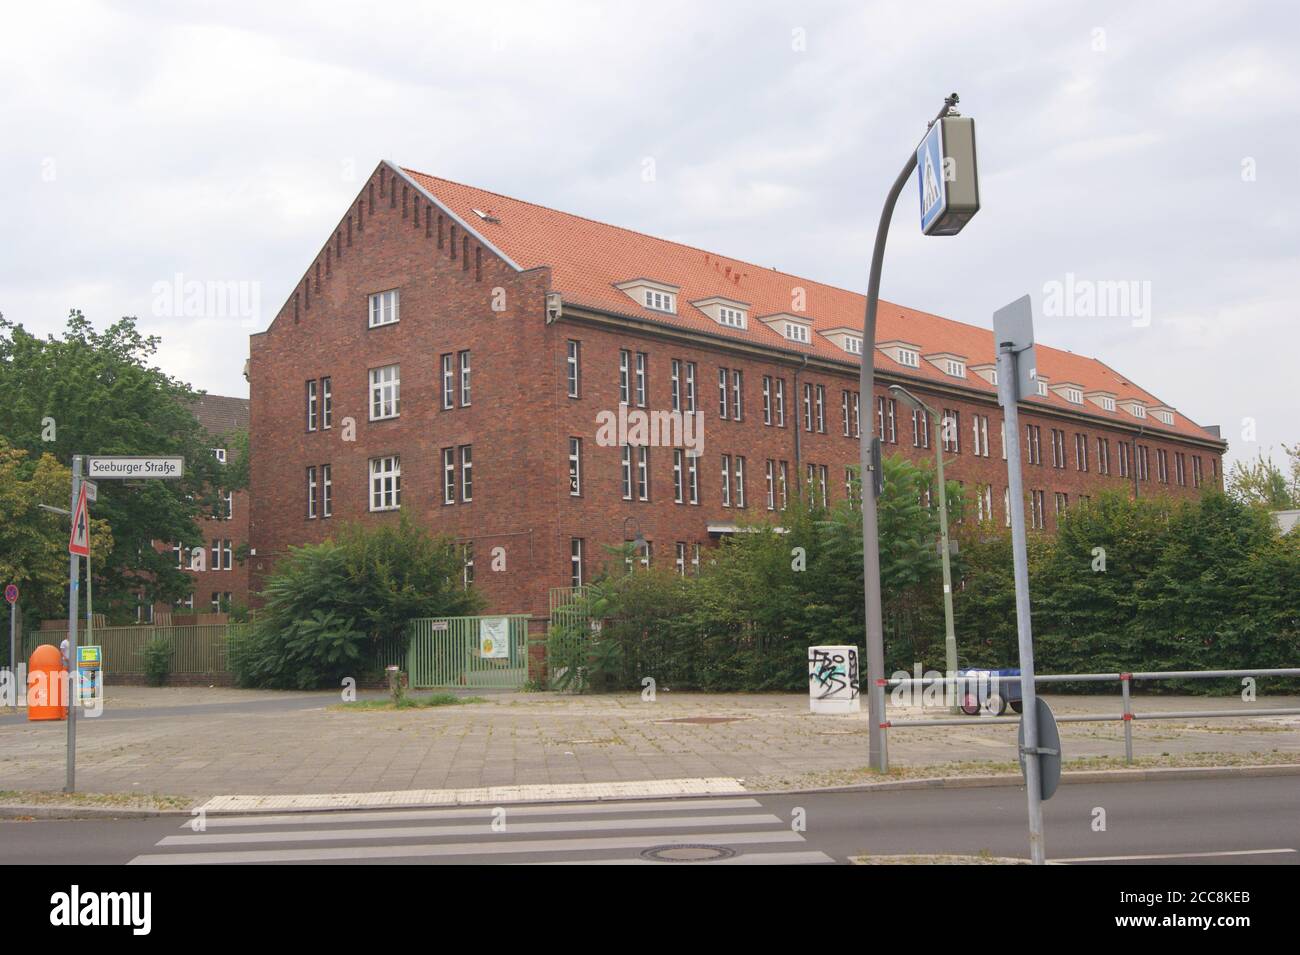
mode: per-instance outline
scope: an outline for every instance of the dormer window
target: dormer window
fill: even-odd
[[[862,355],[862,339],[859,337],[849,336],[845,336],[844,341],[844,349],[851,354]]]
[[[967,367],[967,357],[963,355],[949,352],[937,352],[921,356],[941,373],[965,380]],[[899,355],[904,349],[916,347],[905,343],[898,343],[901,347],[895,349]]]
[[[1066,400],[1072,403],[1078,404],[1082,404],[1083,398],[1083,394],[1080,389],[1072,388],[1065,388],[1065,394]]]
[[[997,387],[998,383],[998,373],[996,369],[991,369],[989,373],[989,383]]]
[[[1046,380],[1042,379],[1037,379],[1037,394],[1041,397],[1048,397],[1048,385]]]
[[[784,322],[784,336],[789,340],[796,342],[805,343],[809,343],[809,331],[806,325],[793,322]]]
[[[1172,426],[1174,423],[1174,415],[1172,411],[1168,409],[1158,409],[1153,412],[1157,419],[1167,426]]]
[[[644,293],[644,302],[646,307],[653,310],[671,313],[675,313],[675,297],[670,293],[655,289],[645,288]]]
[[[1116,409],[1115,398],[1108,396],[1101,396],[1099,400],[1100,406],[1107,411],[1114,412]]]
[[[946,373],[951,376],[965,378],[965,363],[958,360],[952,359],[946,359]]]
[[[698,309],[716,323],[725,327],[743,330],[747,328],[747,322],[749,303],[719,296],[691,301],[691,305]],[[777,320],[792,320],[801,321],[800,316],[783,314],[766,316],[761,319],[778,334],[782,334],[782,327]]]
[[[742,310],[725,306],[720,306],[718,311],[719,321],[722,325],[740,329],[745,329],[745,314]]]
[[[1130,412],[1137,418],[1146,418],[1146,407],[1138,404],[1131,404],[1129,407]]]
[[[911,349],[900,348],[897,352],[897,356],[899,364],[913,368],[919,368],[919,353]]]

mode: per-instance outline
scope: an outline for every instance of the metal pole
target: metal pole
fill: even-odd
[[[1015,586],[1015,596],[1021,675],[1025,748],[1024,752],[1031,862],[1045,865],[1045,851],[1041,807],[1041,779],[1038,749],[1039,745],[1028,578],[1027,546],[1024,511],[1023,480],[1019,440],[1017,394],[1017,359],[1011,343],[999,343],[997,363],[999,397],[1004,411],[1007,440],[1009,495]]]
[[[1123,717],[1125,740],[1125,750],[1126,764],[1131,764],[1133,760],[1132,739],[1132,716],[1130,691],[1131,681],[1131,675],[1126,673],[1120,676],[1122,689]]]
[[[68,634],[69,658],[67,703],[68,707],[66,755],[66,779],[64,791],[70,793],[75,792],[76,712],[76,698],[78,694],[77,643],[78,594],[80,579],[80,557],[70,553],[69,564],[70,581],[69,592],[69,621]],[[82,455],[74,455],[72,461],[71,513],[74,522],[81,483]]]
[[[898,196],[917,165],[914,149],[887,195],[878,226],[870,269],[864,319],[859,387],[860,400],[867,408],[867,426],[860,428],[860,473],[863,487],[862,506],[865,631],[868,682],[884,678],[884,658],[877,512],[871,461],[874,395],[874,347],[882,263],[889,227]],[[886,772],[883,748],[883,694],[869,696],[869,764],[875,771]],[[935,121],[946,115],[958,101],[954,93],[947,98]]]
[[[16,642],[17,622],[16,618],[17,608],[17,603],[10,604],[10,627],[9,658],[9,666],[11,677],[15,682],[15,693],[17,693],[17,671]]]
[[[941,533],[943,586],[945,623],[945,661],[948,676],[955,676],[958,668],[958,664],[953,613],[948,515],[947,508],[942,444],[939,439],[939,422],[935,420],[935,431],[937,478],[939,489],[939,499]],[[952,708],[955,708],[955,684],[950,684],[954,688]],[[933,419],[933,414],[927,406],[926,411]]]

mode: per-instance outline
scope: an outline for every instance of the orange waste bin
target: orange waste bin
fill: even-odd
[[[65,720],[68,714],[67,697],[68,680],[66,668],[63,663],[62,654],[57,647],[47,644],[36,647],[29,660],[27,682],[27,705],[29,721],[46,720]]]

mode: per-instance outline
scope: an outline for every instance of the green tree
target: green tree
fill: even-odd
[[[1286,472],[1261,452],[1254,461],[1234,463],[1227,474],[1227,493],[1241,502],[1276,510],[1300,508],[1300,445],[1289,446],[1284,444],[1283,449],[1289,459]]]
[[[178,570],[172,552],[158,553],[152,542],[179,542],[191,547],[204,546],[198,518],[216,513],[219,488],[230,483],[211,452],[212,438],[204,434],[190,409],[196,394],[187,384],[169,376],[152,364],[160,339],[139,334],[135,318],[123,318],[99,333],[79,311],[73,310],[62,335],[39,338],[0,316],[0,433],[34,460],[47,453],[68,467],[73,454],[178,455],[185,459],[185,475],[181,480],[103,481],[93,513],[112,528],[114,550],[95,567],[97,604],[122,614],[134,609],[136,591],[143,591],[147,600],[172,601],[189,593],[190,578]]]

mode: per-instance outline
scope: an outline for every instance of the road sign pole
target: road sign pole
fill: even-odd
[[[70,552],[69,565],[70,571],[68,633],[68,689],[66,702],[68,706],[66,757],[66,779],[64,791],[70,793],[75,792],[76,714],[76,701],[78,682],[77,649],[78,594],[80,579],[80,556]],[[71,512],[73,524],[76,520],[81,487],[82,455],[74,455],[72,462]]]
[[[876,475],[872,471],[875,336],[883,258],[889,227],[898,197],[917,166],[917,157],[914,149],[887,195],[878,225],[870,269],[864,320],[859,382],[860,402],[866,406],[866,426],[860,428],[860,475],[862,506],[866,671],[868,686],[885,677],[877,510],[874,489]],[[884,694],[868,693],[869,722],[869,766],[878,773],[887,771],[884,732]],[[935,121],[942,119],[956,106],[957,96],[953,94],[947,98]]]
[[[9,667],[11,675],[11,679],[17,680],[16,634],[17,630],[17,602],[10,602],[10,622]],[[15,681],[15,693],[17,685]]]
[[[1018,424],[1018,390],[1017,357],[1011,342],[1001,342],[998,349],[997,364],[999,399],[1004,411],[1008,467],[1009,507],[1011,524],[1017,622],[1022,690],[1022,722],[1024,730],[1024,753],[1031,863],[1045,865],[1045,850],[1041,806],[1041,769],[1039,759],[1039,732],[1034,670],[1022,470]]]

